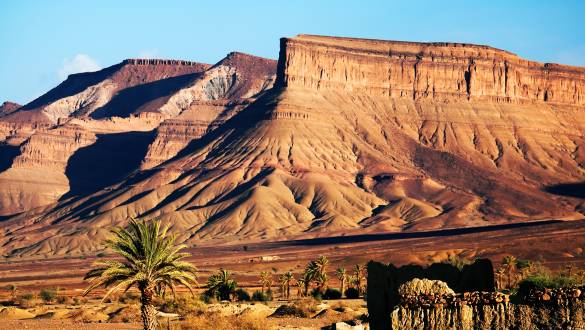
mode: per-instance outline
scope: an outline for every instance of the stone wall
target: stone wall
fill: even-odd
[[[462,270],[448,264],[436,263],[426,268],[416,265],[408,265],[396,268],[393,264],[387,265],[372,261],[368,263],[367,294],[367,302],[371,326],[375,329],[389,329],[391,325],[390,315],[400,301],[400,297],[398,293],[398,287],[402,284],[415,278],[424,278],[446,282],[451,289],[458,293],[476,291],[491,292],[495,290],[493,270],[491,262],[487,259],[479,259],[473,264],[464,266]]]
[[[372,329],[399,329],[403,330],[426,329],[509,329],[528,330],[551,329],[585,329],[584,315],[583,311],[585,302],[581,300],[568,300],[561,304],[549,304],[523,305],[508,303],[503,303],[492,305],[466,305],[455,307],[434,306],[430,308],[409,308],[400,306],[394,309],[391,314],[391,327],[380,328],[372,326]]]

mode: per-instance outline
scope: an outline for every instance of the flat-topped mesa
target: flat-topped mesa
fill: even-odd
[[[300,35],[293,38],[282,38],[276,84],[280,86],[302,87],[314,89],[352,91],[377,96],[445,101],[458,100],[474,100],[517,103],[534,102],[547,102],[581,106],[585,105],[585,68],[557,64],[536,62],[523,59],[512,53],[487,46],[453,43],[422,43]]]

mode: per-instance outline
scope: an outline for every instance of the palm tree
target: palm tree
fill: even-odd
[[[314,280],[317,285],[317,288],[320,293],[324,293],[325,289],[327,286],[328,279],[328,275],[325,273],[318,273]]]
[[[328,266],[329,262],[329,260],[324,256],[320,256],[315,262],[318,267],[319,273],[323,274],[326,273],[326,267]]]
[[[357,291],[358,289],[358,294],[362,294],[362,282],[365,276],[365,267],[364,265],[356,264],[354,267],[354,286],[355,284]]]
[[[283,294],[286,299],[290,299],[290,286],[291,284],[294,280],[294,275],[289,271],[283,274],[282,274],[280,278],[280,282],[282,286],[283,292]]]
[[[345,286],[348,276],[348,274],[345,268],[341,267],[336,270],[336,275],[340,282],[340,290],[342,297],[344,294],[345,290]]]
[[[231,296],[233,295],[236,290],[237,286],[237,282],[233,279],[230,271],[220,268],[217,274],[214,274],[209,277],[206,286],[208,295],[213,296],[222,300],[231,300]]]
[[[305,268],[303,275],[304,283],[304,295],[307,296],[309,287],[311,284],[317,277],[319,273],[319,268],[315,261],[310,261]]]
[[[504,257],[503,261],[503,265],[505,265],[508,273],[508,288],[511,289],[513,285],[512,282],[512,277],[513,273],[515,270],[517,262],[517,258],[511,255],[509,255]]]
[[[497,269],[495,273],[497,280],[497,289],[499,290],[503,289],[503,280],[506,270],[502,267],[501,267]]]
[[[311,283],[312,282],[316,282],[319,290],[321,292],[326,285],[328,278],[326,274],[326,268],[329,263],[328,259],[324,256],[321,256],[315,260],[308,263],[305,269],[304,274],[305,295],[309,294],[308,293],[308,289]]]
[[[297,292],[298,297],[302,297],[304,296],[302,288],[305,286],[305,280],[304,278],[300,278],[296,280]]]
[[[106,245],[116,253],[122,257],[122,261],[116,260],[101,260],[94,263],[93,268],[85,275],[84,280],[90,280],[90,284],[83,294],[85,295],[97,288],[102,286],[106,288],[112,286],[102,299],[105,299],[114,292],[121,290],[127,291],[132,287],[136,286],[141,293],[141,312],[144,330],[155,330],[158,326],[157,311],[153,304],[153,297],[158,296],[164,296],[169,288],[175,296],[177,284],[187,287],[193,295],[193,286],[197,286],[197,269],[188,262],[182,261],[188,254],[179,252],[186,246],[175,244],[175,235],[167,235],[169,226],[160,229],[160,222],[156,220],[150,222],[131,219],[127,229],[117,228],[112,229],[113,237],[106,241]]]
[[[262,288],[261,290],[263,294],[265,292],[265,288],[271,284],[270,276],[268,272],[266,271],[262,271],[260,274],[259,278],[259,282],[262,286]]]

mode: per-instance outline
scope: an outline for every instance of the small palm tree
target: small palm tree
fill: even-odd
[[[320,293],[324,293],[327,286],[328,278],[328,277],[327,273],[318,273],[314,280],[317,285],[317,289]]]
[[[501,267],[497,269],[495,273],[497,280],[497,289],[499,290],[503,289],[503,279],[506,272],[506,270],[502,267]]]
[[[304,278],[300,278],[296,280],[297,292],[298,297],[302,297],[304,296],[303,291],[304,286],[305,288],[305,280]]]
[[[283,294],[286,299],[290,299],[290,288],[291,284],[294,280],[294,275],[289,271],[280,276],[280,282],[282,286],[283,292]]]
[[[505,256],[502,263],[505,265],[508,273],[508,289],[512,289],[513,285],[512,280],[513,274],[515,271],[517,263],[517,258],[511,255],[507,255],[509,256]]]
[[[264,293],[267,287],[271,290],[272,281],[270,273],[266,271],[262,271],[260,274],[259,278],[259,282],[262,286],[262,293]]]
[[[86,295],[97,288],[102,286],[106,288],[112,286],[102,299],[119,290],[127,291],[136,285],[141,295],[141,312],[144,330],[155,330],[158,326],[157,311],[153,304],[153,297],[158,296],[164,296],[169,288],[175,295],[176,285],[183,285],[191,291],[197,284],[196,268],[188,262],[182,261],[188,254],[179,252],[186,246],[175,244],[175,236],[167,235],[168,226],[161,229],[159,221],[155,220],[147,222],[143,221],[131,220],[127,229],[121,228],[112,229],[113,237],[106,241],[106,245],[124,259],[120,260],[101,260],[94,263],[94,267],[85,275],[84,280],[90,280],[90,284],[83,294]]]
[[[207,289],[207,295],[213,296],[222,300],[231,300],[232,295],[235,293],[237,286],[237,282],[233,279],[230,271],[220,268],[217,274],[214,274],[209,277],[206,285]]]
[[[343,294],[344,296],[346,282],[348,278],[348,274],[345,268],[341,267],[336,270],[336,275],[340,282],[340,291],[343,297]]]
[[[354,266],[354,272],[353,277],[354,275],[354,281],[353,281],[355,286],[358,291],[358,295],[362,293],[362,282],[365,277],[365,266],[363,265],[358,264]]]

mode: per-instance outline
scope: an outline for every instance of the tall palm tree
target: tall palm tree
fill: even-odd
[[[338,278],[340,282],[340,291],[342,296],[344,295],[346,282],[348,277],[348,274],[345,268],[341,267],[336,270],[337,279]]]
[[[312,261],[307,264],[303,273],[304,285],[304,295],[307,296],[308,294],[308,290],[311,285],[311,283],[315,280],[319,273],[319,268],[315,261]]]
[[[508,289],[512,289],[513,284],[512,283],[512,277],[517,265],[517,258],[511,255],[507,255],[509,256],[505,256],[502,263],[505,265],[508,273]]]
[[[354,267],[354,286],[355,284],[357,291],[358,289],[358,294],[362,294],[362,282],[365,277],[365,267],[364,265],[356,264]]]
[[[122,261],[116,260],[101,260],[94,263],[93,268],[85,275],[84,280],[90,280],[90,284],[83,294],[85,295],[97,288],[102,286],[106,288],[113,286],[106,293],[103,299],[120,289],[126,291],[135,285],[141,293],[141,312],[144,330],[155,330],[158,326],[157,311],[153,304],[153,297],[158,296],[164,296],[168,289],[175,295],[177,284],[187,287],[193,295],[193,286],[197,286],[197,269],[188,262],[182,261],[188,254],[179,252],[186,246],[175,244],[175,235],[168,235],[168,225],[161,229],[159,220],[145,221],[131,220],[127,228],[116,228],[112,229],[113,237],[106,241],[106,245],[117,254],[122,257]]]
[[[283,292],[283,294],[286,299],[290,299],[290,286],[291,284],[294,280],[294,275],[289,271],[280,276],[280,282],[282,286]]]
[[[206,287],[209,295],[220,299],[221,300],[231,300],[231,296],[233,295],[236,290],[237,286],[237,282],[233,279],[230,271],[220,268],[217,274],[211,275],[208,279]]]

